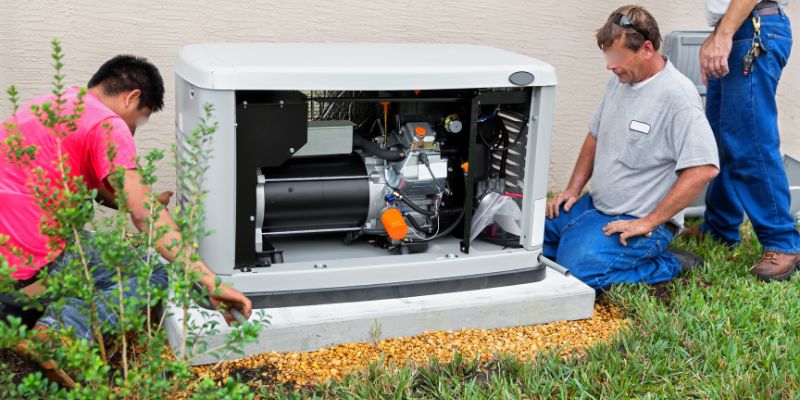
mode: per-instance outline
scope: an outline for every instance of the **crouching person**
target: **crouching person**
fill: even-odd
[[[607,67],[614,74],[607,86],[604,97],[592,119],[568,187],[548,203],[543,254],[569,269],[572,274],[594,288],[604,291],[614,284],[642,282],[651,284],[671,280],[681,271],[681,265],[698,264],[697,256],[667,248],[683,225],[683,210],[718,173],[718,154],[712,131],[705,117],[699,95],[691,81],[680,73],[659,51],[661,40],[657,22],[645,9],[635,6],[624,6],[613,12],[596,36],[598,45],[606,57]],[[579,196],[590,179],[591,183],[588,195]]]
[[[90,278],[98,297],[96,315],[103,324],[113,327],[117,322],[113,307],[119,296],[112,295],[117,288],[117,278],[114,266],[106,265],[93,245],[97,240],[89,234],[76,235],[72,239],[81,241],[82,252],[77,254],[65,239],[44,235],[42,226],[57,222],[48,220],[53,214],[45,213],[35,195],[32,171],[41,171],[43,191],[53,191],[61,173],[69,174],[71,181],[79,178],[98,194],[98,201],[116,207],[114,192],[109,180],[112,170],[124,169],[124,197],[134,225],[141,230],[146,229],[150,210],[150,188],[143,183],[135,161],[136,152],[133,136],[138,126],[163,107],[164,83],[157,68],[143,58],[131,56],[117,56],[105,63],[89,81],[88,91],[82,98],[80,117],[69,123],[74,127],[62,135],[51,132],[32,108],[45,109],[44,103],[56,104],[56,96],[43,96],[22,107],[0,127],[0,143],[8,143],[12,134],[8,128],[14,125],[22,146],[34,148],[35,154],[26,165],[16,163],[2,151],[0,162],[0,254],[9,262],[15,286],[30,296],[41,291],[40,272],[45,271],[51,276],[67,273],[70,260],[78,258],[90,266]],[[79,339],[102,340],[90,327],[86,310],[90,306],[79,298],[67,298],[62,309],[55,311],[49,305],[34,326],[43,335],[50,329],[71,329]],[[232,287],[218,283],[216,275],[201,259],[189,265],[199,276],[198,284],[206,289],[211,304],[216,307],[222,304],[240,310],[246,317],[250,315],[252,305],[249,299]],[[167,260],[174,261],[178,254],[172,243],[181,243],[182,236],[168,211],[161,209],[157,225],[158,229],[164,228],[165,233],[154,247]],[[132,275],[121,296],[137,296],[137,285],[149,284],[153,288],[164,288],[168,282],[164,267],[157,267],[147,283],[138,281]],[[65,91],[62,99],[67,116],[79,103],[79,89],[74,87]],[[23,306],[14,297],[0,297],[0,317]],[[66,386],[75,385],[62,373],[54,378]],[[42,362],[45,371],[59,371],[51,362]],[[65,173],[56,167],[62,156],[65,160]],[[159,201],[166,202],[169,196],[161,195]],[[110,156],[109,148],[114,148],[115,156]],[[226,311],[225,318],[231,320],[231,315]]]

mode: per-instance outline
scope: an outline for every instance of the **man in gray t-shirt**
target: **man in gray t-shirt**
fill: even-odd
[[[669,245],[683,225],[683,210],[718,173],[718,156],[713,134],[704,114],[700,98],[693,84],[658,52],[661,39],[656,21],[646,10],[637,6],[624,6],[613,12],[597,35],[597,42],[607,58],[607,66],[614,74],[607,87],[603,100],[594,115],[568,187],[548,203],[544,254],[565,266],[577,277],[596,289],[605,289],[616,283],[635,282],[657,283],[673,279],[685,264],[698,264],[699,258],[683,251],[668,250]],[[579,196],[591,177],[591,188],[588,195]]]

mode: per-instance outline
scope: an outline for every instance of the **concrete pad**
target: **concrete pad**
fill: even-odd
[[[258,342],[244,347],[245,355],[269,352],[310,351],[338,344],[371,341],[370,330],[378,321],[381,339],[416,335],[426,331],[445,331],[466,328],[481,328],[485,329],[547,323],[555,321],[586,319],[593,315],[595,291],[575,278],[547,269],[546,278],[539,282],[496,288],[405,298],[359,302],[266,309],[271,322],[262,332]],[[165,322],[171,344],[175,349],[181,337],[182,313],[175,305],[167,308],[168,315]],[[221,345],[229,329],[218,312],[205,313],[221,322],[218,333],[204,337],[210,349]],[[201,308],[190,309],[189,320],[198,324],[203,318]],[[192,361],[195,366],[219,361],[211,356],[201,356]]]

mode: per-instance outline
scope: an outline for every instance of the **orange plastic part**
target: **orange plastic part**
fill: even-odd
[[[469,163],[467,162],[465,162],[461,164],[461,168],[465,173],[469,171]]]
[[[381,217],[381,221],[389,237],[394,240],[402,240],[406,235],[408,231],[408,227],[400,210],[394,207],[389,207],[382,212]]]
[[[420,126],[421,127],[416,127],[415,130],[416,135],[421,136],[425,136],[427,133],[425,128]]]

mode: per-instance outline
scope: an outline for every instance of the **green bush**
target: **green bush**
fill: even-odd
[[[124,171],[119,167],[108,180],[115,190],[119,212],[95,221],[95,191],[90,191],[83,180],[70,178],[66,154],[57,159],[59,176],[56,182],[48,179],[40,168],[32,170],[31,187],[43,211],[42,232],[67,244],[66,249],[80,255],[62,272],[53,276],[40,272],[46,291],[40,295],[57,300],[48,305],[60,311],[66,298],[82,298],[89,306],[86,311],[96,342],[76,338],[70,329],[49,332],[50,340],[36,340],[32,331],[18,318],[11,316],[0,323],[0,348],[14,348],[24,341],[30,344],[28,350],[40,360],[52,360],[74,377],[78,385],[74,390],[64,389],[49,381],[39,371],[15,380],[7,365],[0,364],[0,396],[7,398],[168,398],[182,393],[189,397],[206,398],[239,398],[252,396],[246,385],[230,382],[220,387],[205,376],[196,376],[189,365],[192,358],[212,353],[223,357],[230,353],[241,354],[244,344],[256,340],[267,319],[263,314],[235,327],[222,347],[210,348],[202,341],[203,334],[218,331],[215,321],[188,321],[187,309],[203,299],[202,291],[193,290],[198,276],[189,266],[198,260],[198,242],[209,233],[203,229],[204,213],[202,200],[206,194],[197,189],[206,169],[208,147],[218,124],[213,121],[213,107],[206,104],[204,117],[188,139],[187,149],[177,162],[179,192],[187,193],[189,200],[175,208],[171,214],[182,236],[182,241],[171,243],[178,255],[176,262],[164,264],[169,276],[168,288],[164,290],[149,286],[149,279],[159,262],[156,252],[148,250],[165,234],[166,227],[157,228],[158,216],[163,207],[151,192],[146,228],[139,232],[131,232],[123,191]],[[64,95],[63,53],[58,40],[52,40],[55,73],[52,84],[56,101],[31,107],[34,114],[56,137],[64,137],[74,131],[83,109],[84,87],[72,111],[67,111]],[[92,266],[86,261],[86,249],[90,246],[99,254],[105,264],[115,268],[118,287],[125,287],[131,277],[139,278],[138,298],[123,298],[119,290],[114,291],[120,303],[112,303],[119,323],[111,327],[97,319],[97,305],[110,300],[95,293],[91,278]],[[3,155],[11,163],[26,166],[35,158],[37,149],[23,146],[22,134],[13,121],[4,124],[7,135],[2,145]],[[184,333],[175,353],[171,351],[163,324],[166,313],[157,313],[158,306],[170,302],[183,310]],[[138,171],[147,186],[156,183],[155,166],[165,156],[163,151],[153,150],[138,159]],[[9,264],[0,255],[0,293],[25,296],[14,287]],[[19,96],[12,85],[8,92],[15,114],[19,109]],[[29,307],[42,310],[43,305],[33,299]],[[88,228],[96,232],[92,237],[82,233]],[[7,238],[0,238],[0,245],[8,247]],[[24,256],[19,249],[10,249],[12,254]],[[115,156],[113,147],[107,154],[110,160]]]

